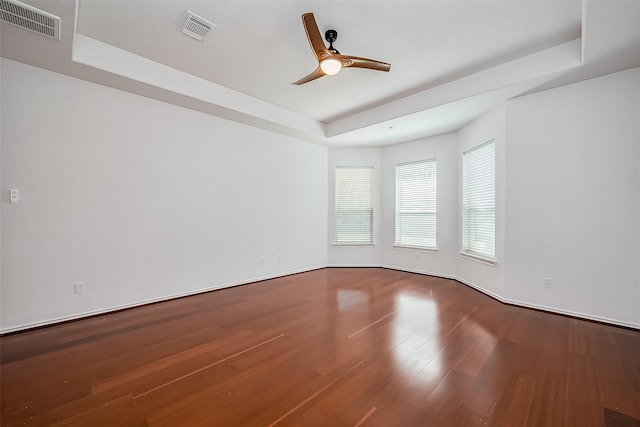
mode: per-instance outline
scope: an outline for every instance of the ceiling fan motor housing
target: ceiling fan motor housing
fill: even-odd
[[[325,39],[330,43],[332,43],[336,41],[337,39],[337,31],[335,30],[330,29],[325,32]]]

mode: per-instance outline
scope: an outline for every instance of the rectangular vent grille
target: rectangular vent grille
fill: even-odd
[[[0,19],[5,22],[30,30],[54,39],[60,40],[60,18],[15,0],[0,0]]]
[[[215,26],[214,24],[197,15],[192,12],[187,10],[183,19],[182,26],[182,32],[198,40],[203,41],[208,32]]]

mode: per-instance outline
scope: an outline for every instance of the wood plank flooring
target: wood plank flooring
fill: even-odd
[[[601,427],[640,426],[640,332],[501,304],[455,281],[383,269],[329,268],[156,304],[8,336],[1,337],[1,426],[352,426],[558,426]]]

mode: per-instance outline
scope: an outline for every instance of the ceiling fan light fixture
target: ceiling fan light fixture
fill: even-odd
[[[320,62],[320,67],[323,72],[327,75],[334,75],[338,73],[342,68],[342,62],[339,60],[332,57],[325,59]]]

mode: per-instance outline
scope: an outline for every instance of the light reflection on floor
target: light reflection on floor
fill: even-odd
[[[444,328],[439,323],[439,311],[437,302],[429,296],[414,292],[407,292],[396,296],[395,303],[395,314],[392,325],[391,333],[393,359],[397,372],[405,378],[408,384],[418,386],[440,381],[452,369],[458,369],[466,370],[464,366],[458,367],[443,363],[446,359],[448,348],[442,346],[441,334]],[[476,346],[476,350],[480,351],[484,348],[493,349],[497,341],[495,336],[473,320],[472,313],[460,313],[459,324],[454,326],[455,333],[467,337],[473,337],[474,342],[482,344],[481,348]],[[447,334],[453,333],[452,329],[446,327]],[[456,341],[447,340],[452,346]]]
[[[367,303],[369,302],[369,294],[366,292],[361,290],[357,290],[339,289],[337,292],[337,297],[338,307],[339,311],[344,311],[355,305]]]
[[[406,377],[407,381],[413,383],[429,382],[441,376],[441,351],[439,340],[438,308],[436,303],[428,297],[415,293],[403,293],[395,297],[395,314],[392,329],[392,340],[396,344],[392,350],[397,372]]]

